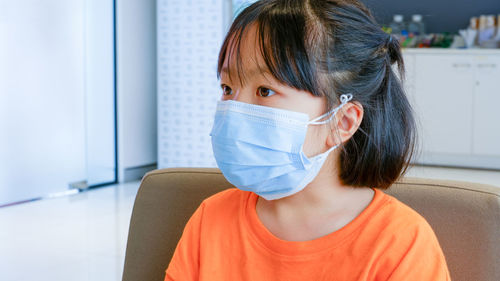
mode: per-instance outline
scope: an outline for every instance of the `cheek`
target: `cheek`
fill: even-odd
[[[320,126],[309,126],[306,135],[303,147],[303,151],[305,155],[309,158],[317,155],[326,151],[327,149],[326,140],[330,131],[328,125],[322,125]]]

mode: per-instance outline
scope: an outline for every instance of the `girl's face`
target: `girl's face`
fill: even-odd
[[[226,55],[221,72],[221,77],[220,81],[222,94],[222,100],[233,100],[257,105],[266,106],[289,110],[308,114],[310,120],[325,113],[327,106],[325,98],[314,96],[309,92],[299,90],[283,84],[275,79],[267,70],[263,59],[260,53],[256,33],[255,24],[246,30],[241,42],[240,54],[241,58],[243,75],[246,81],[239,81],[235,61],[235,53],[232,54],[231,65],[228,65],[228,60]],[[331,126],[327,124],[325,125],[309,125],[303,149],[306,156],[311,157],[327,150],[326,139],[331,132]],[[231,73],[231,79],[228,74],[228,68]]]

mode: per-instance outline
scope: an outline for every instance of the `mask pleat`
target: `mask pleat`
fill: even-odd
[[[216,115],[215,122],[220,125],[214,128],[211,133],[212,137],[215,137],[223,139],[233,139],[237,137],[238,141],[245,142],[260,147],[267,147],[271,149],[285,152],[296,153],[305,139],[305,134],[306,130],[297,128],[282,128],[286,125],[280,125],[272,122],[256,119],[251,123],[246,121],[248,117],[238,113],[229,112],[223,115]]]
[[[221,163],[228,164],[256,166],[262,166],[285,165],[301,162],[299,158],[294,159],[295,155],[291,153],[284,153],[280,151],[276,151],[268,148],[239,141],[225,141],[222,139],[218,139],[218,142],[211,144],[217,161]],[[239,154],[239,157],[234,157],[235,152]],[[267,157],[261,157],[264,153]]]
[[[271,170],[266,172],[253,166],[238,165],[231,168],[235,175],[231,178],[230,182],[236,186],[238,186],[243,189],[248,188],[254,185],[261,186],[263,182],[267,182],[272,183],[274,179],[281,177],[288,174],[292,171],[296,171],[298,169],[292,165],[274,166]],[[275,182],[278,184],[280,182]]]

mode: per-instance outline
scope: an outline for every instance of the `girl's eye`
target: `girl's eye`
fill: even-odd
[[[225,96],[228,95],[232,95],[233,91],[230,87],[226,85],[222,85],[221,87],[223,91],[223,95]]]
[[[273,95],[277,93],[276,92],[270,89],[263,87],[259,87],[257,90],[257,95],[263,97],[268,97]]]

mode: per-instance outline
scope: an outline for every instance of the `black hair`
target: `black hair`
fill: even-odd
[[[399,42],[383,31],[367,8],[357,0],[265,0],[256,2],[245,9],[236,17],[227,34],[219,54],[217,74],[219,78],[225,60],[231,61],[234,52],[236,63],[236,68],[240,81],[244,81],[241,64],[240,47],[244,32],[252,23],[257,25],[257,34],[261,55],[271,75],[279,81],[291,87],[309,92],[315,96],[326,97],[330,109],[339,103],[340,94],[353,93],[352,102],[357,102],[362,105],[364,112],[363,119],[358,129],[351,138],[342,144],[342,149],[338,157],[339,178],[343,184],[362,187],[367,186],[385,189],[405,173],[414,153],[416,140],[416,128],[413,111],[405,94],[402,83],[404,79],[404,63]],[[397,62],[398,76],[391,66]]]

